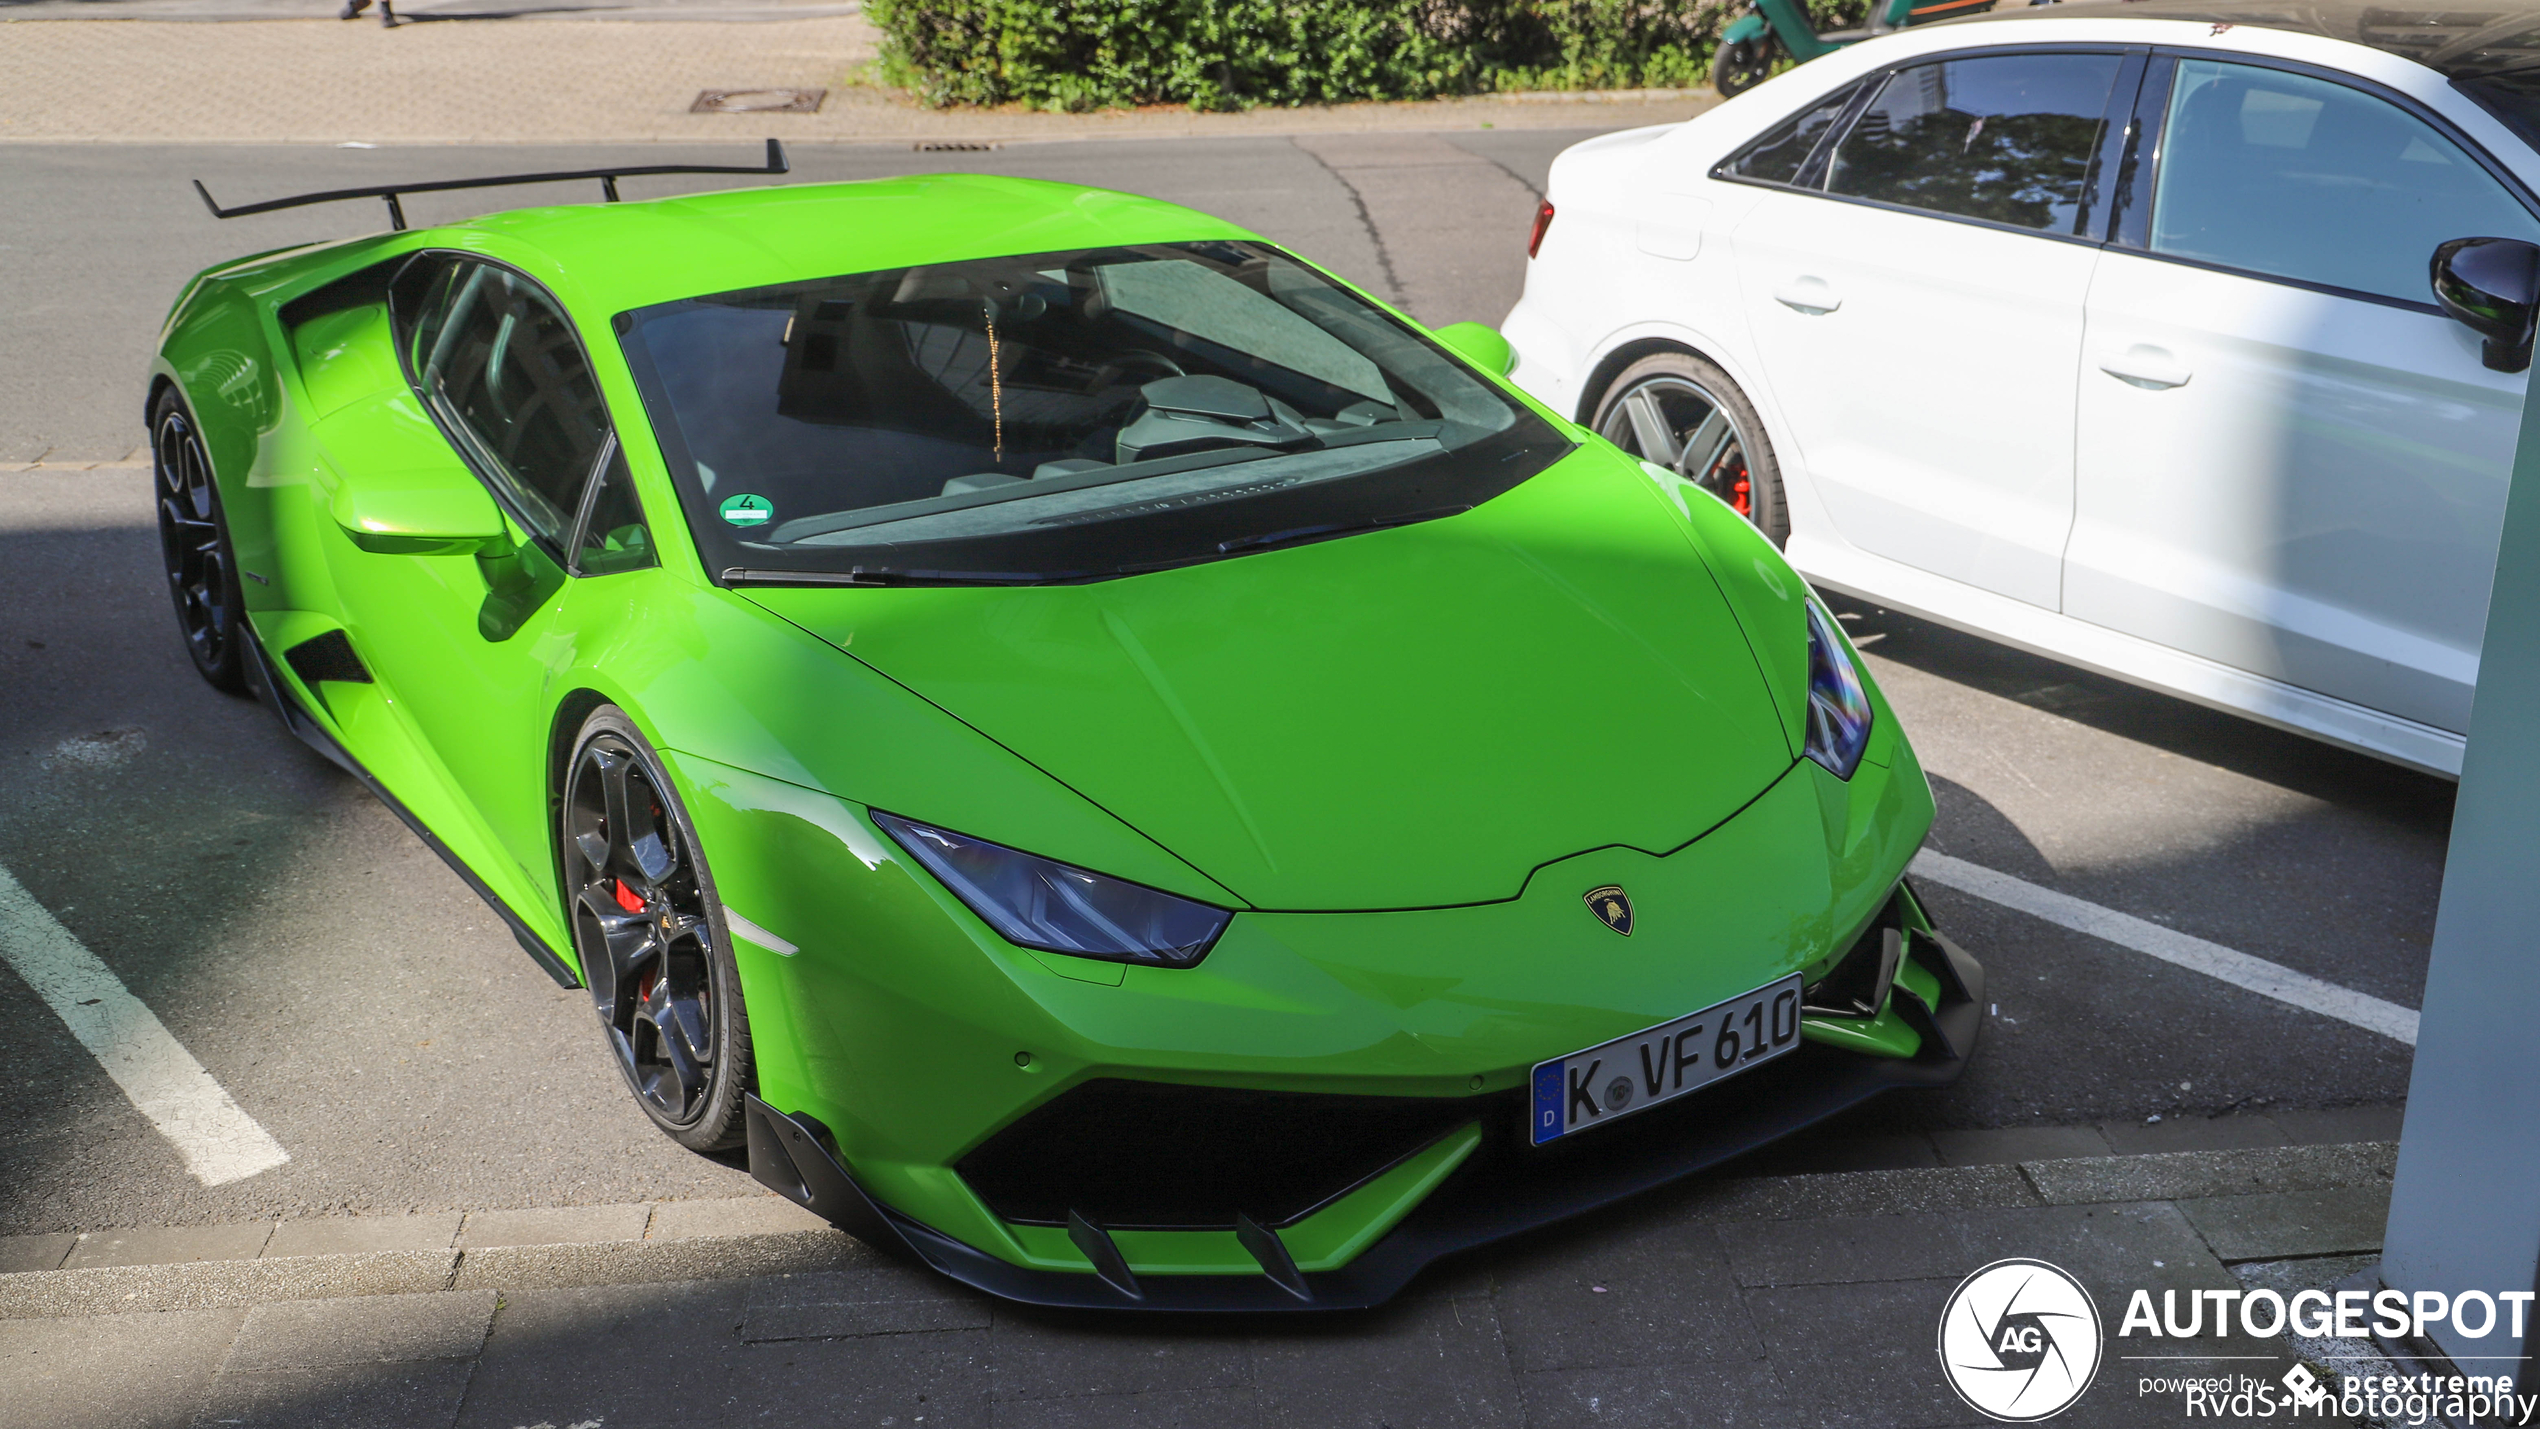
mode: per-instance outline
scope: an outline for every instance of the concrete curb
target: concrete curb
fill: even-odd
[[[2161,1153],[2096,1159],[2023,1163],[2021,1170],[2046,1204],[2080,1204],[2123,1201],[2180,1200],[2331,1189],[2390,1181],[2395,1171],[2397,1142]]]
[[[872,1257],[869,1248],[773,1195],[710,1201],[632,1204],[412,1216],[320,1217],[272,1222],[0,1238],[0,1266],[21,1267],[0,1276],[0,1319],[233,1307],[272,1302],[489,1288],[534,1289],[733,1278],[846,1268]]]
[[[741,1278],[849,1268],[876,1255],[869,1247],[842,1232],[826,1227],[814,1231],[701,1238],[667,1244],[640,1242],[511,1247],[462,1253],[451,1285],[456,1289],[555,1289],[592,1286]],[[0,1286],[0,1304],[5,1304],[6,1288]]]
[[[0,1320],[234,1307],[259,1303],[429,1292],[447,1289],[459,1256],[454,1252],[386,1251],[350,1254],[72,1269],[0,1275]]]
[[[876,1251],[771,1195],[719,1200],[389,1217],[324,1217],[274,1223],[0,1238],[0,1265],[38,1266],[0,1275],[0,1320],[189,1309],[449,1290],[523,1290],[727,1279],[844,1269],[875,1261]],[[2262,1216],[2278,1209],[2316,1218],[2316,1193],[2387,1186],[2396,1164],[2395,1141],[1748,1177],[1691,1185],[1677,1212],[1705,1223],[1877,1216],[2172,1200],[2196,1201],[2208,1217]],[[340,1247],[325,1254],[271,1254],[321,1245]]]

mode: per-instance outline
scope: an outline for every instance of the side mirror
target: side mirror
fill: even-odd
[[[482,483],[454,459],[448,467],[344,477],[330,500],[330,515],[363,550],[386,554],[433,554],[471,552],[506,540],[509,527]]]
[[[2430,264],[2433,292],[2443,311],[2484,338],[2482,362],[2488,369],[2511,374],[2529,369],[2533,356],[2536,315],[2540,315],[2540,246],[2510,238],[2472,237],[2443,242],[2435,250]]]
[[[1491,328],[1476,322],[1467,321],[1453,324],[1435,330],[1433,335],[1450,350],[1494,375],[1504,376],[1513,369],[1516,359],[1515,351],[1505,338]]]
[[[329,501],[329,515],[363,550],[386,554],[435,554],[469,552],[508,542],[509,526],[482,482],[469,469],[401,381],[365,400],[354,402],[317,423],[313,431],[337,475]]]

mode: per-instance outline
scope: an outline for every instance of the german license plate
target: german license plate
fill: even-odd
[[[1540,1144],[1653,1107],[1789,1052],[1799,1044],[1802,979],[1796,974],[1748,993],[1629,1036],[1537,1065],[1533,1070],[1531,1140]]]

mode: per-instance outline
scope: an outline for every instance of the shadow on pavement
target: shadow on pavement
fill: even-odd
[[[1389,1429],[1613,1423],[1652,1426],[1763,1422],[1838,1425],[1953,1425],[1985,1422],[1952,1397],[1933,1358],[1934,1328],[1959,1277],[2003,1255],[2039,1256],[2072,1270],[2111,1317],[2134,1286],[2183,1298],[2239,1285],[2178,1209],[2164,1203],[2006,1207],[1847,1218],[1795,1207],[1724,1218],[1687,1198],[1651,1198],[1440,1267],[1381,1310],[1332,1315],[1211,1317],[1049,1312],[1006,1304],[896,1265],[759,1280],[469,1293],[262,1306],[207,1328],[192,1377],[203,1423],[666,1429],[700,1424],[966,1426],[1384,1426]],[[2175,1423],[2176,1407],[2139,1404],[2125,1375],[2109,1374],[2076,1417],[2080,1423]],[[2165,1347],[2191,1353],[2283,1356],[2282,1342],[2212,1334]],[[100,1321],[102,1336],[137,1331]]]
[[[749,1193],[745,1170],[692,1155],[658,1134],[632,1104],[594,1026],[586,993],[558,988],[520,951],[499,919],[362,787],[292,738],[263,706],[210,689],[189,666],[163,586],[144,470],[101,470],[0,476],[0,834],[0,862],[133,992],[292,1160],[246,1180],[207,1188],[15,973],[0,969],[15,1014],[0,1092],[0,1235],[337,1214],[604,1203]]]
[[[2453,783],[2098,674],[1850,597],[1833,596],[1828,603],[1845,615],[1856,640],[1871,635],[1868,653],[2116,735],[2441,837],[2449,833]]]
[[[0,565],[14,576],[0,610],[0,856],[294,1155],[291,1165],[224,1189],[202,1188],[43,1008],[23,1001],[14,1090],[0,1116],[0,1233],[215,1221],[325,1212],[606,1203],[748,1191],[743,1169],[690,1155],[651,1131],[600,1050],[582,994],[555,988],[513,946],[497,920],[369,796],[292,741],[262,709],[208,690],[185,665],[159,585],[140,472],[13,476],[1,514]],[[1956,1087],[1888,1096],[1735,1169],[1824,1165],[1832,1149],[1887,1141],[1928,1157],[1928,1130],[2398,1102],[2409,1060],[2401,1045],[1945,890],[1931,891],[1941,923],[1987,965],[1993,1016],[1973,1067]],[[2139,850],[2107,893],[1968,783],[1940,777],[1941,837],[1954,852],[2151,917],[2177,889],[2200,890],[2179,926],[2381,996],[2413,1004],[2433,897],[2426,865],[2402,862],[2391,887],[2427,883],[2377,931],[2330,918],[2298,887],[2278,909],[2263,886],[2309,815],[2259,817],[2202,842]],[[1958,636],[1884,618],[1877,655],[2013,697],[2068,687],[2069,719],[2249,771],[2305,778],[2319,799],[2357,799],[2438,838],[2448,787]]]

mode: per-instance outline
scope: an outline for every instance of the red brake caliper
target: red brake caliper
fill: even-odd
[[[630,913],[642,913],[646,904],[621,880],[612,880],[612,896],[621,908]],[[659,974],[658,968],[647,970],[636,991],[639,1005],[647,1001]]]

